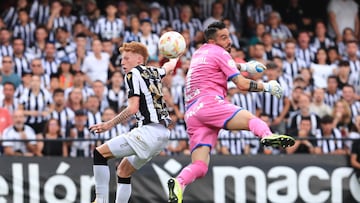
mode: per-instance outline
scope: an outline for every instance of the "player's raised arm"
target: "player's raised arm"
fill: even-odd
[[[266,66],[263,64],[257,61],[251,60],[253,61],[251,61],[244,63],[239,63],[237,64],[237,68],[242,72],[247,72],[252,74],[264,72],[262,71],[266,70]]]
[[[179,57],[170,59],[169,60],[169,61],[164,64],[163,67],[166,71],[166,75],[171,74],[175,68],[179,58]]]
[[[273,80],[272,80],[268,82],[259,82],[252,80],[246,78],[241,75],[236,75],[232,80],[240,90],[245,91],[255,92],[259,92],[263,91],[264,92],[268,92],[273,95],[279,98],[281,98],[283,94],[283,90],[279,83],[277,81]]]

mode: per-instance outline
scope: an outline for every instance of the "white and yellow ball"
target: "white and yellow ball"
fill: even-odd
[[[186,45],[184,37],[179,33],[175,31],[169,31],[167,32],[166,32],[160,37],[158,47],[161,55],[167,58],[176,58],[178,57],[185,51]]]

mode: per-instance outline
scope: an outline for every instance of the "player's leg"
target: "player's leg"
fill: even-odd
[[[131,195],[131,176],[136,170],[126,157],[124,158],[123,158],[119,165],[117,169],[117,173],[118,179],[116,197],[116,203],[128,203],[129,200]]]
[[[108,159],[115,157],[123,157],[128,156],[134,154],[134,151],[127,142],[127,140],[121,135],[120,135],[97,147],[94,151],[94,155],[93,159],[94,161],[93,165],[93,169],[95,180],[95,188],[96,196],[95,203],[108,203],[110,173],[109,171],[109,167],[107,163]]]
[[[268,125],[263,121],[248,111],[243,109],[244,110],[239,110],[229,119],[225,122],[224,126],[226,129],[233,130],[249,130],[259,137],[262,138],[261,141],[262,144],[268,146],[278,146],[285,147],[292,146],[295,142],[295,141],[291,136],[273,134],[270,129]]]

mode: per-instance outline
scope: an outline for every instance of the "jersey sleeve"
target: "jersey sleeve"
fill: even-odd
[[[228,80],[230,80],[236,76],[240,74],[239,70],[237,69],[235,61],[233,60],[228,52],[224,50],[221,54],[216,55],[218,63],[221,68],[222,72],[226,75]]]
[[[130,98],[134,96],[140,96],[140,85],[139,74],[135,74],[137,73],[132,71],[125,75],[125,82],[128,89],[128,98]]]
[[[160,77],[162,78],[166,76],[166,69],[162,67],[160,68],[156,68],[157,71]]]

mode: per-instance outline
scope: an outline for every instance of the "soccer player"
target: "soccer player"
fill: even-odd
[[[122,53],[122,59],[121,64],[126,74],[125,81],[128,92],[128,106],[114,118],[108,121],[91,126],[90,131],[97,133],[101,133],[107,131],[131,117],[134,114],[137,120],[137,127],[130,131],[129,133],[117,136],[106,142],[95,149],[93,155],[94,164],[93,168],[95,179],[95,185],[96,197],[95,202],[100,203],[108,203],[109,183],[110,174],[107,160],[115,157],[119,157],[123,158],[117,169],[118,181],[116,200],[117,203],[128,202],[131,194],[131,187],[130,183],[131,175],[164,149],[167,144],[170,132],[167,128],[171,120],[164,101],[162,91],[161,79],[166,75],[171,73],[175,67],[178,59],[170,59],[170,61],[164,64],[162,68],[157,68],[144,65],[149,56],[146,46],[138,42],[130,42],[123,45],[120,49]]]
[[[273,134],[266,123],[261,120],[248,111],[240,107],[234,105],[228,102],[224,99],[227,91],[227,81],[232,80],[240,90],[254,92],[267,92],[280,98],[283,94],[283,90],[277,81],[262,82],[258,82],[242,77],[239,71],[246,71],[250,73],[262,72],[266,67],[262,64],[256,61],[240,64],[236,64],[229,54],[232,42],[229,36],[229,31],[222,22],[214,22],[208,26],[204,33],[207,42],[203,45],[193,54],[186,80],[185,95],[187,109],[185,116],[191,153],[192,163],[183,169],[177,177],[169,179],[168,183],[169,191],[168,203],[178,203],[182,202],[182,193],[185,187],[197,179],[203,177],[207,173],[211,149],[215,146],[219,130],[222,128],[229,130],[249,130],[262,139],[261,143],[266,146],[278,146],[285,147],[294,145],[294,140],[291,136]]]

